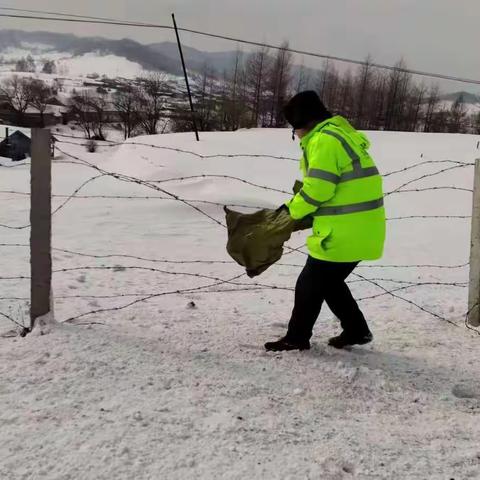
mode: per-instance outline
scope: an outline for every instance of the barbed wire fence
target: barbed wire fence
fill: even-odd
[[[225,229],[226,225],[211,214],[202,209],[199,205],[209,205],[223,207],[224,203],[181,197],[168,190],[168,183],[179,183],[197,179],[210,179],[234,181],[258,189],[288,195],[292,194],[288,191],[256,183],[236,176],[203,174],[155,180],[147,180],[106,170],[92,162],[66,151],[65,146],[87,147],[83,140],[73,136],[55,134],[56,151],[62,156],[52,160],[53,165],[68,164],[81,166],[92,171],[95,175],[80,183],[70,195],[51,195],[62,201],[51,213],[52,217],[64,210],[73,200],[90,199],[169,201],[179,202],[206,218],[217,226]],[[170,295],[197,293],[243,292],[264,290],[295,291],[292,287],[243,280],[245,273],[226,278],[198,273],[163,269],[152,265],[236,265],[232,260],[185,260],[142,257],[126,253],[103,255],[90,254],[62,248],[52,248],[53,252],[64,253],[86,259],[123,259],[151,263],[150,267],[142,265],[114,266],[97,266],[87,265],[56,269],[52,273],[57,276],[71,272],[104,271],[112,270],[148,272],[167,276],[186,277],[208,280],[207,284],[195,287],[156,292],[125,292],[108,295],[58,295],[58,299],[126,299],[126,303],[112,307],[97,308],[60,320],[68,323],[83,324],[83,319],[130,308],[150,300]],[[462,325],[398,293],[429,286],[436,287],[462,289],[468,288],[469,281],[424,281],[402,280],[385,277],[366,277],[363,272],[371,272],[377,269],[435,269],[463,272],[470,266],[468,262],[457,265],[421,264],[413,265],[399,265],[377,264],[359,266],[349,283],[370,285],[373,292],[357,299],[360,303],[387,296],[411,306],[456,328]],[[383,178],[401,175],[426,166],[439,166],[440,170],[420,175],[403,183],[398,187],[385,193],[386,197],[402,194],[414,194],[419,192],[452,190],[469,193],[474,190],[454,185],[439,185],[417,188],[407,188],[421,181],[433,178],[447,172],[474,167],[474,163],[451,160],[424,160],[404,168],[384,173]],[[241,154],[226,154],[204,155],[192,151],[133,141],[125,143],[106,141],[101,146],[108,148],[132,145],[192,156],[199,159],[251,158],[293,161],[298,162],[295,158],[284,156]],[[80,192],[101,178],[111,178],[117,181],[137,185],[155,192],[155,195],[85,195]],[[409,215],[388,218],[388,222],[427,219],[471,219],[472,215]],[[296,249],[286,245],[284,257],[276,266],[301,269],[304,264],[287,262],[288,255],[296,253],[307,256],[303,244]],[[26,332],[29,328],[10,313],[0,311],[0,316]],[[26,275],[0,276],[0,282],[27,282],[31,278]],[[31,245],[19,243],[0,243],[0,249],[28,249]],[[29,197],[29,192],[3,189],[0,194],[15,197]],[[14,225],[0,224],[0,228],[13,231],[26,230],[30,225]],[[8,296],[0,297],[0,301],[29,301],[30,297]],[[258,209],[267,207],[260,205],[246,205],[231,203],[229,207]],[[467,318],[471,308],[465,314],[465,326],[475,333],[480,333],[468,324]],[[0,168],[22,167],[20,165],[0,165]]]

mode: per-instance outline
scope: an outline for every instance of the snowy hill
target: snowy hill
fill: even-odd
[[[388,237],[385,258],[362,266],[348,279],[372,326],[376,341],[367,347],[338,352],[326,347],[327,338],[338,331],[338,322],[325,307],[316,326],[313,349],[306,353],[266,354],[261,344],[283,334],[292,307],[294,285],[306,254],[286,252],[280,263],[255,280],[249,280],[227,255],[225,229],[222,204],[275,208],[290,195],[250,184],[289,191],[297,175],[299,148],[288,130],[243,130],[233,133],[202,133],[198,144],[191,133],[136,138],[116,147],[105,143],[96,154],[87,154],[81,140],[64,139],[79,145],[59,142],[53,176],[54,208],[60,207],[82,183],[86,185],[54,215],[54,294],[57,321],[73,320],[45,336],[0,339],[0,460],[0,478],[14,480],[41,476],[50,479],[259,479],[404,479],[480,478],[478,353],[480,338],[463,326],[467,294],[470,218],[473,171],[471,164],[479,155],[479,136],[370,132],[372,152],[385,179]],[[2,228],[2,263],[0,311],[25,322],[29,283],[20,277],[29,275],[28,250],[28,230]],[[0,224],[19,228],[28,223],[28,165],[0,169]],[[103,170],[132,178],[121,181],[107,175],[90,181],[101,172],[81,164],[83,159]],[[304,243],[306,232],[295,234],[289,245],[296,248]],[[170,197],[166,191],[188,201],[212,218]],[[11,323],[0,318],[0,334],[12,328]]]
[[[31,32],[16,30],[0,30],[0,55],[7,59],[17,59],[23,56],[30,54],[37,59],[67,60],[80,58],[85,60],[85,66],[89,69],[84,73],[93,73],[99,68],[99,64],[91,66],[87,63],[89,56],[107,57],[106,61],[112,64],[111,57],[117,57],[118,68],[124,67],[127,61],[127,73],[131,68],[133,63],[144,70],[159,71],[176,75],[181,73],[181,66],[178,60],[174,61],[161,53],[152,50],[148,47],[130,39],[114,40],[98,37],[78,37],[74,35],[46,32]],[[107,73],[100,69],[100,74]]]
[[[206,52],[184,45],[183,47],[185,59],[190,68],[199,71],[206,65],[210,66],[218,72],[221,73],[225,70],[230,71],[235,65],[236,51],[210,52]],[[177,62],[179,55],[178,50],[178,44],[171,42],[162,42],[149,45],[149,48],[166,56]]]
[[[0,30],[0,58],[7,62],[31,55],[38,61],[47,59],[59,62],[65,71],[75,75],[85,75],[95,73],[111,77],[120,76],[124,78],[132,78],[144,71],[159,71],[174,75],[180,75],[182,71],[177,44],[172,42],[163,42],[146,45],[141,44],[130,39],[115,40],[99,37],[79,37],[72,35],[47,32],[28,32],[17,30]],[[237,52],[233,50],[209,52],[183,45],[184,53],[189,71],[197,73],[203,71],[206,65],[212,68],[221,77],[224,71],[234,68]],[[320,76],[320,70],[293,64],[292,75],[297,76],[302,72],[304,76],[309,75],[312,79]],[[249,51],[242,53],[248,57]]]
[[[146,71],[141,64],[131,61],[126,58],[97,50],[79,55],[73,55],[67,52],[61,52],[50,50],[29,50],[27,45],[25,45],[20,48],[6,48],[0,52],[0,73],[5,75],[22,74],[22,72],[15,72],[15,62],[24,57],[31,55],[37,66],[37,73],[40,71],[45,61],[55,61],[56,71],[52,78],[60,76],[74,79],[77,77],[86,77],[90,75],[94,75],[105,76],[109,78],[121,78],[132,79],[146,74]]]

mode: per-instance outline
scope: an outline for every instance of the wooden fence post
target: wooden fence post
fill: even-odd
[[[473,202],[471,230],[470,270],[469,277],[468,323],[472,326],[476,327],[480,326],[480,159],[477,159],[475,164]]]
[[[30,213],[31,233],[30,239],[31,257],[31,285],[30,332],[34,328],[36,323],[44,319],[48,322],[48,316],[53,321],[53,313],[51,309],[51,287],[52,271],[51,248],[51,150],[50,131],[45,129],[32,129],[31,170],[31,209]]]

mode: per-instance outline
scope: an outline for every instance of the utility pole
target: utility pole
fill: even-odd
[[[172,12],[172,17],[178,45],[180,55],[186,84],[192,116],[192,122],[196,137],[196,141],[200,141],[199,136],[197,125],[195,117],[195,112],[191,92],[188,76],[185,63],[182,47],[179,35],[178,29],[175,18],[175,16]]]

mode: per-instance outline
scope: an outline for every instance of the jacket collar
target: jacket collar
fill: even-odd
[[[325,120],[319,123],[313,128],[301,139],[300,144],[302,148],[306,148],[306,147],[308,143],[315,133],[316,133],[320,131],[329,123],[330,123],[333,117]]]

